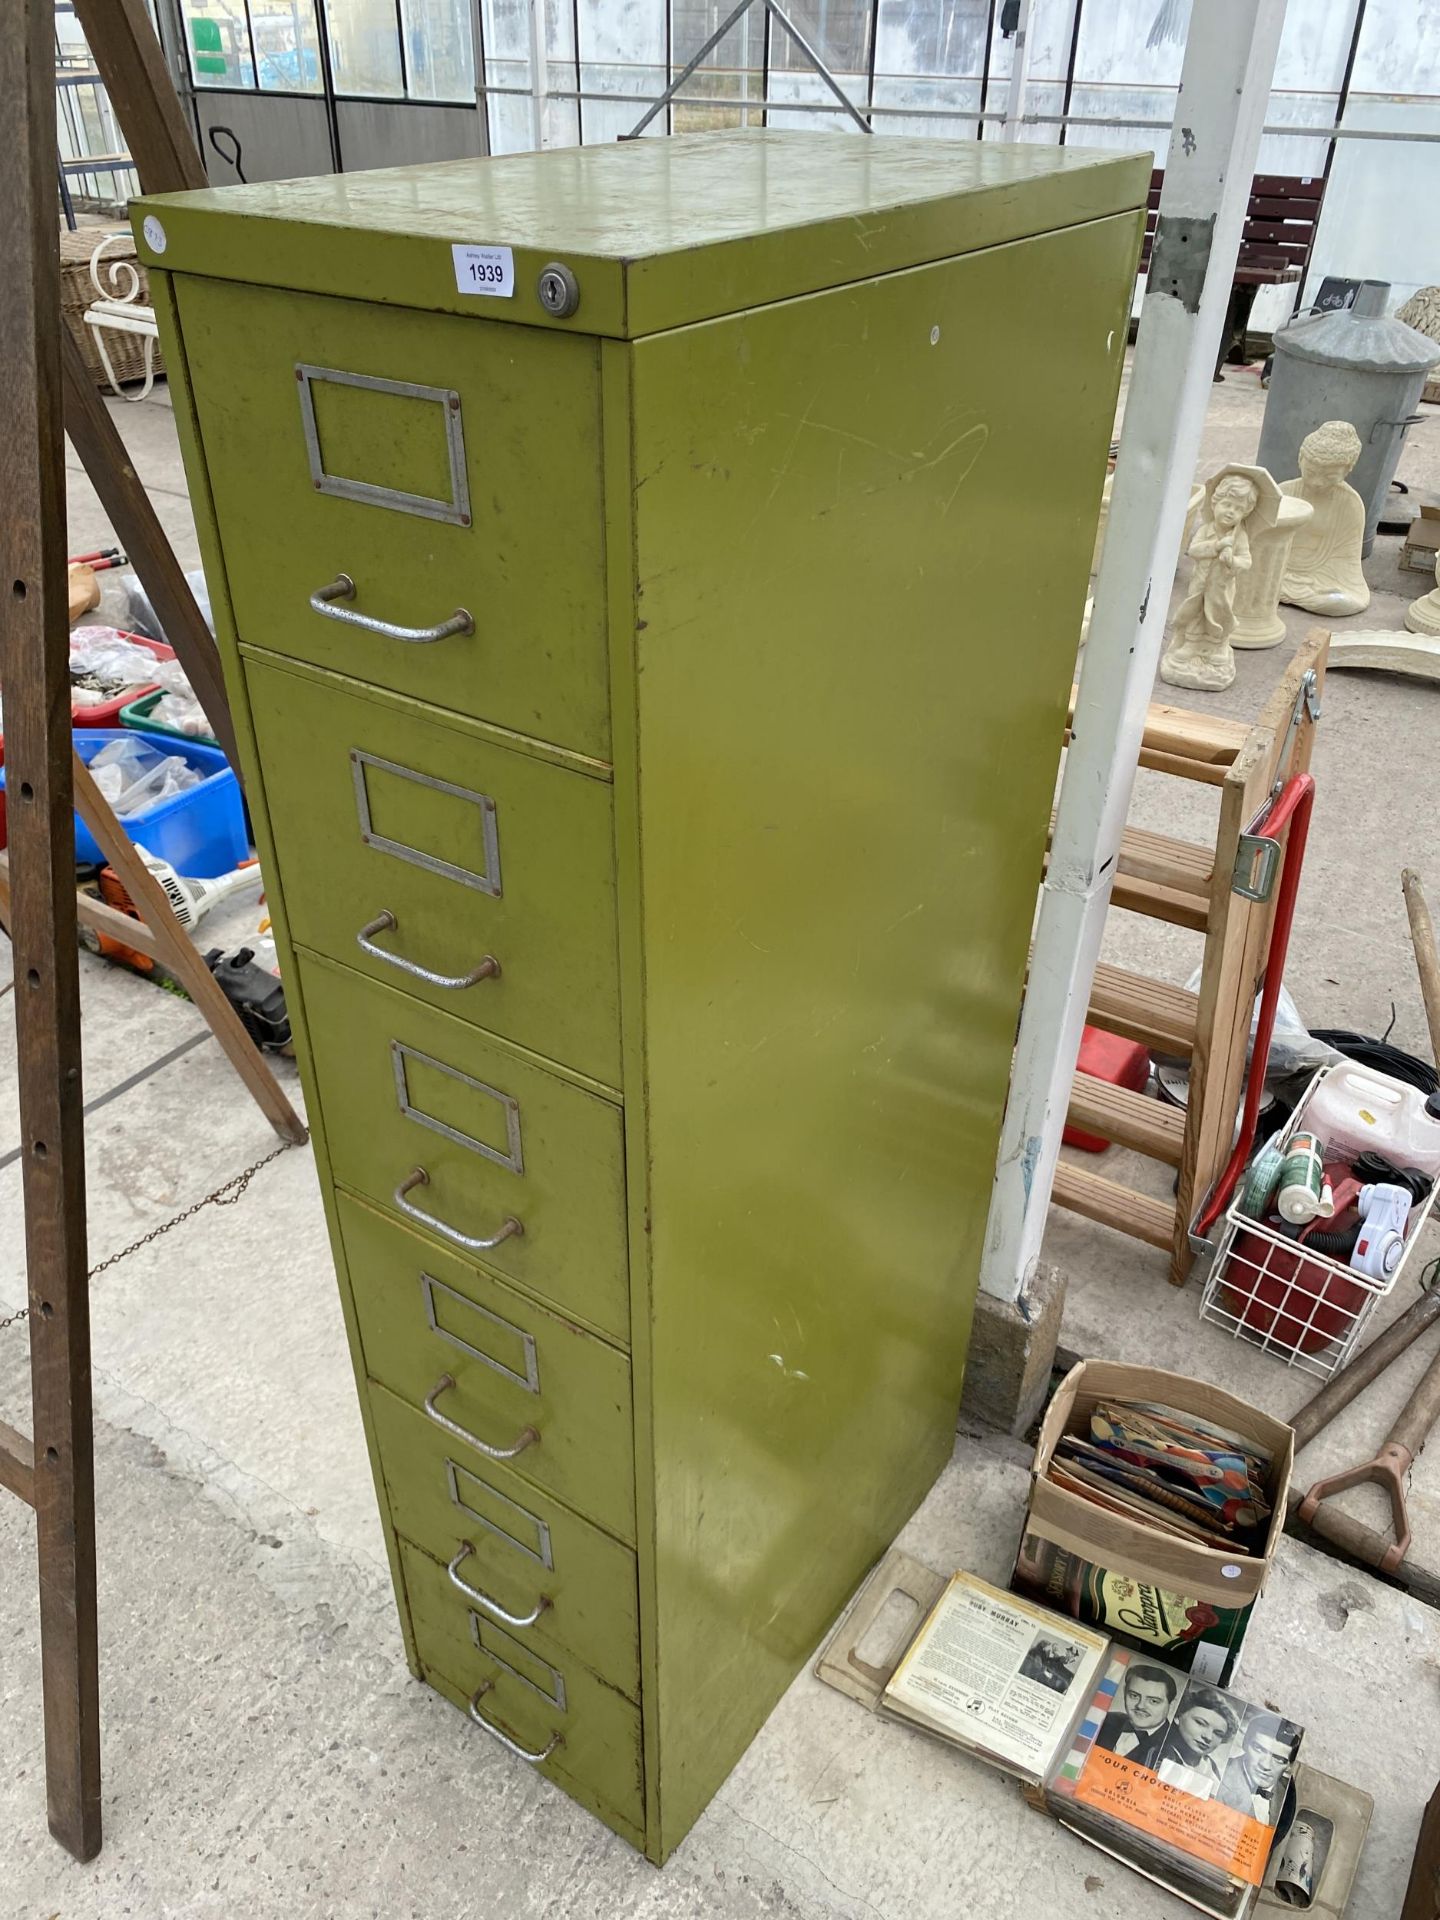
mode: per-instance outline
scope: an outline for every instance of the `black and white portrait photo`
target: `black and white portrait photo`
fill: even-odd
[[[1283,1782],[1299,1742],[1299,1731],[1293,1723],[1270,1711],[1252,1708],[1247,1714],[1239,1739],[1221,1777],[1219,1797],[1224,1803],[1268,1825],[1273,1825],[1283,1797]]]
[[[1193,1680],[1187,1684],[1163,1744],[1157,1771],[1162,1780],[1199,1799],[1216,1798],[1228,1767],[1239,1722],[1237,1704],[1216,1688]]]
[[[1121,1688],[1096,1737],[1097,1745],[1152,1771],[1156,1768],[1181,1686],[1178,1676],[1166,1669],[1136,1661],[1127,1668]]]

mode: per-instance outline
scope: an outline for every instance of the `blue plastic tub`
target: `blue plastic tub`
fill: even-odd
[[[230,872],[250,856],[239,784],[221,749],[178,737],[128,735],[112,730],[76,729],[72,737],[75,750],[86,765],[105,747],[125,737],[147,737],[159,751],[176,754],[202,773],[201,783],[120,821],[128,837],[173,866],[182,875],[211,878]],[[103,865],[102,851],[78,815],[75,820],[76,865]],[[4,788],[5,770],[0,767],[0,791]]]

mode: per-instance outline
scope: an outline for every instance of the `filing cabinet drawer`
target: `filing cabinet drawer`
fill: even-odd
[[[369,1374],[418,1409],[433,1401],[425,1432],[443,1454],[449,1422],[473,1437],[470,1455],[522,1445],[509,1462],[522,1478],[540,1485],[623,1539],[634,1542],[633,1430],[629,1363],[622,1354],[481,1271],[343,1194],[338,1205],[347,1263]]]
[[[477,1614],[450,1585],[444,1568],[404,1541],[401,1556],[419,1660],[426,1676],[478,1720],[476,1738],[496,1737],[603,1817],[615,1813],[637,1830],[644,1824],[644,1805],[639,1709],[569,1655],[546,1662],[501,1628]]]
[[[242,640],[607,760],[609,731],[604,611],[598,360],[595,341],[509,325],[187,277],[176,289],[236,623]],[[312,606],[312,597],[344,576],[354,591]],[[459,613],[470,629],[423,639]]]
[[[448,728],[389,697],[260,664],[251,658],[245,672],[277,838],[280,873],[293,939],[613,1086],[620,1082],[620,1054],[611,796],[608,784]]]
[[[399,1533],[444,1564],[458,1596],[541,1653],[553,1658],[556,1647],[569,1651],[633,1700],[639,1697],[638,1605],[635,1557],[630,1550],[517,1475],[503,1463],[487,1460],[447,1435],[377,1383],[370,1389],[370,1402],[393,1524]]]
[[[487,1266],[625,1345],[629,1338],[622,1121],[618,1106],[542,1068],[462,1021],[302,950],[299,971],[329,1153],[336,1180],[390,1211],[420,1222],[441,1244],[485,1259]]]

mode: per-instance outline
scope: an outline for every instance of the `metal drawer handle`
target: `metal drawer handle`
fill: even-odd
[[[452,1584],[471,1601],[482,1608],[502,1624],[512,1627],[527,1628],[534,1625],[551,1604],[547,1596],[542,1595],[532,1610],[524,1614],[512,1613],[482,1591],[466,1582],[459,1573],[459,1569],[476,1551],[470,1542],[462,1542],[457,1552],[449,1563],[447,1571]]]
[[[357,944],[363,952],[431,985],[447,989],[465,989],[500,974],[500,964],[493,956],[487,955],[465,976],[449,976],[426,968],[400,955],[388,951],[374,944],[373,935],[399,926],[392,911],[385,910],[356,933]]]
[[[435,1404],[441,1394],[457,1386],[453,1376],[444,1373],[423,1403],[424,1412],[439,1426],[489,1458],[499,1461],[513,1459],[531,1446],[540,1444],[541,1436],[533,1426],[523,1428],[512,1445],[505,1447],[491,1446],[441,1412]],[[451,1578],[455,1577],[452,1565]],[[460,1555],[455,1564],[460,1564]]]
[[[418,644],[433,643],[455,634],[474,632],[474,622],[470,613],[462,608],[440,623],[427,628],[410,628],[334,605],[334,601],[352,598],[357,591],[352,577],[342,573],[331,583],[314,591],[309,597],[309,605],[318,615],[344,623],[351,624],[402,642]]]
[[[469,1699],[468,1712],[473,1721],[493,1737],[513,1755],[531,1764],[543,1764],[563,1743],[563,1736],[558,1732],[554,1734],[544,1748],[538,1751],[528,1750],[506,1734],[479,1711],[478,1702],[488,1692],[493,1691],[493,1683],[485,1681]]]
[[[469,1236],[408,1201],[405,1196],[417,1186],[428,1184],[429,1176],[425,1169],[417,1167],[397,1187],[393,1196],[394,1204],[404,1213],[464,1248],[477,1251],[491,1250],[508,1239],[522,1235],[524,1231],[523,1222],[509,1215],[495,1234],[488,1237]]]

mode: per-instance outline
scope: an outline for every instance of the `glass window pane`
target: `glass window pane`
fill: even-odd
[[[536,147],[532,93],[530,30],[528,0],[482,0],[482,29],[485,59],[487,121],[491,154],[529,151]],[[546,81],[548,90],[544,119],[544,145],[560,147],[579,144],[578,106],[574,99],[576,74],[571,0],[545,0]]]
[[[315,0],[250,0],[250,14],[259,87],[263,90],[300,93],[319,93],[322,85]]]
[[[867,102],[870,11],[868,0],[791,0],[786,9],[800,33],[820,57],[848,99],[863,113]],[[808,103],[805,110],[793,112],[771,111],[769,123],[774,128],[806,128],[810,130],[855,130],[855,120],[836,103],[832,92],[817,73],[812,62],[777,20],[771,27],[771,100]]]
[[[973,116],[980,106],[986,32],[990,15],[989,0],[880,0],[877,22],[875,105],[896,110],[877,116],[876,125],[883,133],[954,139],[975,139],[979,123]],[[922,110],[913,118],[903,112],[906,108]]]
[[[760,115],[745,104],[763,99],[764,12],[758,5],[751,8],[713,50],[682,90],[671,112],[674,133],[689,133],[760,124]],[[733,0],[672,0],[672,71],[679,72],[733,9]],[[663,116],[652,127],[663,126]]]
[[[244,7],[239,0],[186,0],[185,9],[188,50],[193,80],[196,87],[254,88],[255,77]]]
[[[394,0],[325,0],[336,94],[378,97],[404,97],[398,28]]]
[[[587,96],[583,103],[583,137],[585,144],[610,143],[629,132],[646,109],[638,100],[654,100],[669,82],[666,67],[666,17],[662,0],[648,0],[640,7],[620,7],[611,0],[578,0],[579,47],[581,91],[588,96],[620,96],[612,101]],[[648,134],[663,136],[666,131],[664,114],[651,123]]]
[[[467,0],[401,0],[406,70],[410,98],[435,101],[468,101],[474,98],[474,60],[471,13]]]
[[[529,29],[525,0],[481,0],[486,87],[497,90],[487,94],[486,105],[490,152],[498,154],[530,150],[534,145],[530,92],[531,83]]]

